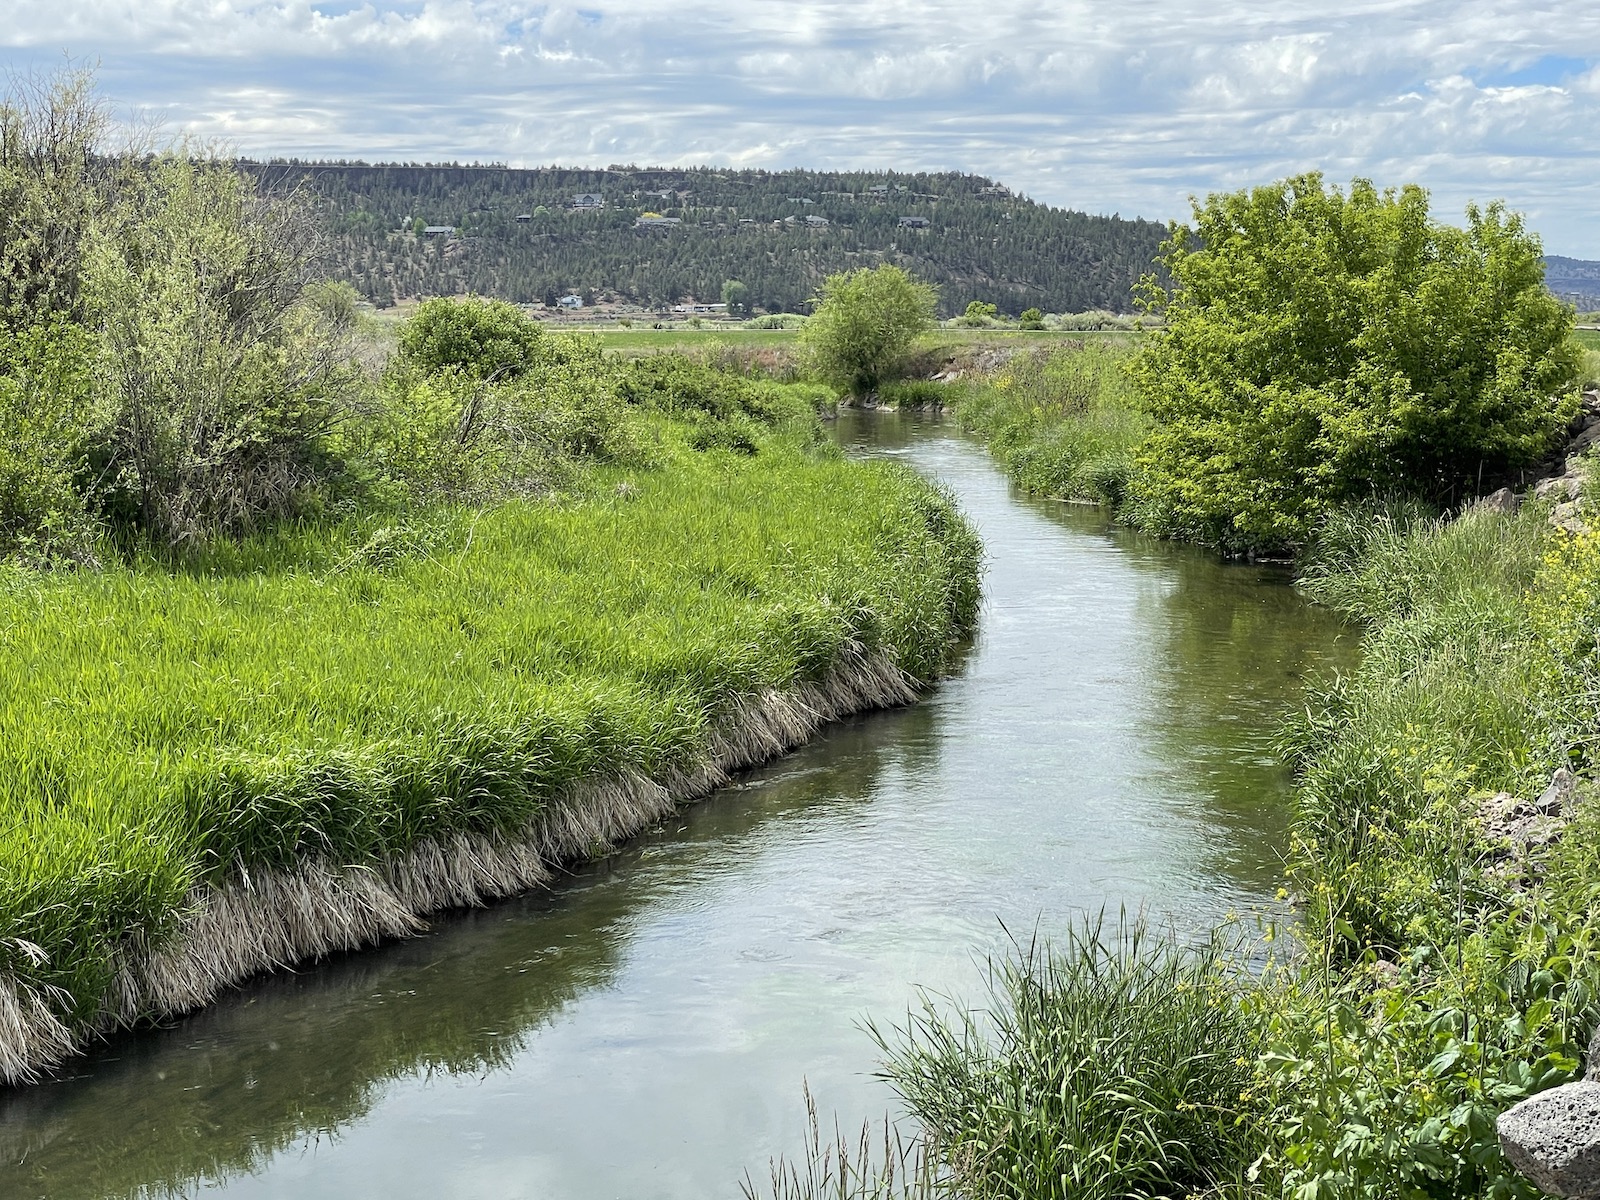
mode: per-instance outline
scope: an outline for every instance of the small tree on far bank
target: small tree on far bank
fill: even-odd
[[[889,263],[828,276],[822,285],[815,312],[800,335],[815,375],[856,395],[865,395],[895,374],[916,337],[934,326],[938,289]]]
[[[1344,194],[1312,173],[1249,191],[1214,195],[1195,207],[1193,228],[1176,228],[1160,259],[1173,281],[1169,290],[1147,277],[1142,291],[1166,323],[1134,360],[1132,372],[1156,426],[1139,457],[1140,522],[1156,532],[1233,550],[1294,549],[1333,506],[1350,501],[1402,493],[1447,506],[1473,496],[1479,484],[1536,462],[1551,449],[1575,408],[1578,365],[1571,310],[1545,291],[1539,240],[1499,204],[1468,209],[1466,229],[1433,221],[1426,191],[1416,186],[1382,192],[1360,179]]]

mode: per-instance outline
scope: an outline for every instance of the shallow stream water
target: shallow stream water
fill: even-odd
[[[1109,527],[1099,511],[1019,497],[979,446],[936,420],[858,412],[840,420],[839,438],[862,453],[897,457],[952,489],[987,543],[988,569],[980,628],[950,677],[918,707],[851,720],[543,893],[436,920],[429,935],[258,981],[172,1027],[119,1036],[56,1083],[0,1094],[0,1197],[84,1200],[131,1195],[453,1200],[700,1200],[735,1196],[743,1172],[762,1178],[770,1155],[800,1151],[805,1127],[802,1081],[846,1127],[892,1107],[864,1022],[892,1025],[925,988],[976,997],[985,956],[1098,911],[1141,910],[1185,932],[1273,901],[1285,842],[1287,779],[1270,754],[1273,731],[1309,673],[1349,663],[1355,635],[1301,601],[1278,572],[1234,565]]]

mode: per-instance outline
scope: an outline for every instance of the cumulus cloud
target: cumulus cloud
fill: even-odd
[[[1553,251],[1600,258],[1592,192],[1600,141],[1600,7],[1560,0],[1532,9],[1509,0],[1240,0],[1223,11],[1201,0],[987,0],[701,0],[694,7],[632,0],[13,0],[0,51],[12,69],[51,65],[63,52],[100,61],[102,86],[118,103],[163,115],[169,129],[228,139],[246,153],[604,165],[611,162],[965,170],[995,176],[1050,204],[1163,218],[1184,216],[1189,195],[1244,186],[1305,169],[1431,186],[1441,213],[1458,213],[1468,200],[1502,198],[1527,213]]]

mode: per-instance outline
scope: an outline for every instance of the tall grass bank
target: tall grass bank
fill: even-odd
[[[669,467],[600,474],[588,496],[563,502],[512,501],[483,511],[442,510],[416,523],[260,548],[267,565],[223,561],[179,571],[146,564],[81,575],[6,575],[0,586],[2,832],[0,836],[0,1076],[27,1080],[99,1029],[191,1009],[228,984],[272,966],[417,930],[421,914],[545,883],[556,863],[595,854],[746,767],[795,745],[832,717],[912,700],[975,611],[978,546],[949,501],[908,472],[770,445],[762,456],[690,449],[675,425],[660,425]]]

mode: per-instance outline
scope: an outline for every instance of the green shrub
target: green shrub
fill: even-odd
[[[854,395],[864,395],[898,374],[899,364],[917,336],[933,326],[938,289],[885,262],[874,268],[863,268],[829,276],[823,283],[815,312],[800,334],[816,376]]]
[[[512,304],[476,296],[434,298],[423,303],[406,323],[400,335],[398,349],[403,363],[429,373],[452,369],[477,380],[513,379],[545,363],[551,354],[541,325]]]
[[[58,318],[53,324],[39,323],[13,334],[0,331],[0,426],[6,433],[0,444],[0,559],[12,558],[39,564],[65,559],[91,561],[97,525],[88,506],[88,455],[101,433],[93,399],[94,341],[83,328]]]
[[[1214,195],[1195,207],[1194,227],[1176,229],[1160,260],[1173,281],[1169,290],[1147,280],[1146,293],[1165,316],[1166,328],[1153,334],[1131,368],[1155,425],[1140,455],[1145,523],[1160,533],[1231,550],[1296,548],[1304,542],[1324,513],[1344,501],[1407,493],[1444,505],[1471,495],[1477,481],[1538,460],[1560,435],[1576,404],[1572,314],[1543,289],[1539,242],[1498,205],[1468,210],[1465,230],[1432,221],[1426,192],[1416,187],[1381,193],[1361,179],[1344,195],[1311,173],[1253,191]]]
[[[973,1200],[1111,1200],[1122,1197],[1191,1195],[1241,1181],[1258,1150],[1252,1070],[1259,1047],[1255,1023],[1240,1014],[1253,987],[1234,973],[1225,945],[1217,938],[1189,949],[1152,935],[1140,924],[1110,932],[1094,922],[1073,933],[1061,949],[1033,947],[991,968],[989,1009],[945,1015],[929,1003],[902,1028],[878,1037],[886,1055],[884,1074],[902,1097],[949,1174],[949,1193]]]

